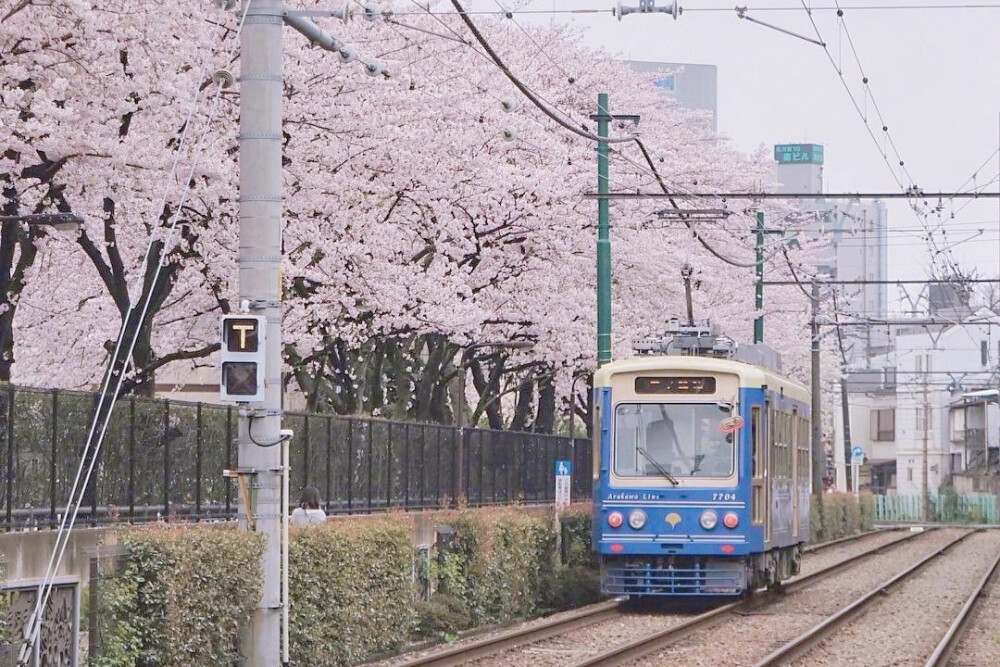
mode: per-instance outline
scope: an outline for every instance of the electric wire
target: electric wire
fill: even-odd
[[[26,624],[18,662],[26,666],[41,629],[43,612],[49,599],[56,572],[61,563],[87,487],[91,478],[122,384],[130,366],[131,358],[141,325],[147,315],[152,296],[152,288],[143,301],[138,327],[133,327],[134,331],[120,370],[117,374],[117,383],[110,397],[110,405],[103,409],[125,339],[135,307],[131,296],[129,307],[122,319],[122,324],[104,381],[71,491],[66,510],[62,517],[45,575],[36,595],[36,604]],[[201,83],[210,56],[206,56],[200,68],[195,91],[167,182],[163,197],[159,200],[153,214],[158,217],[157,211],[162,211],[186,141],[189,128],[201,96]],[[184,186],[182,199],[168,222],[168,235],[163,247],[168,247],[190,188]],[[199,140],[192,154],[193,160],[188,176],[183,182],[185,186],[191,182],[197,167],[201,143],[208,134],[207,130]],[[220,79],[216,84],[216,91],[207,125],[211,124],[218,109],[223,83]],[[148,263],[157,234],[157,227],[153,225],[142,266]],[[235,34],[234,45],[229,54],[230,59],[235,51],[247,14],[244,10]],[[155,285],[164,264],[158,261],[151,284]],[[207,53],[213,53],[218,43],[219,35]],[[225,7],[221,7],[219,23],[224,18]],[[140,285],[140,295],[146,276],[142,275]],[[95,439],[102,416],[104,421]],[[247,0],[246,9],[254,0]]]
[[[513,74],[485,38],[465,11],[459,0],[450,0],[465,24],[482,47],[510,81],[538,108],[548,117],[564,128],[577,135],[592,141],[604,141],[608,143],[624,143],[633,140],[629,138],[602,138],[586,130],[575,126],[563,118],[546,104],[530,89]]]
[[[838,66],[814,19],[812,11],[804,0],[800,0],[801,4],[828,59],[837,74],[855,109],[862,120],[865,128],[879,152],[901,191],[907,193],[913,191],[914,196],[910,202],[910,207],[927,229],[929,243],[933,252],[932,263],[942,256],[946,269],[956,274],[960,273],[954,258],[949,250],[940,250],[934,238],[934,231],[928,222],[926,212],[920,211],[916,203],[919,199],[913,179],[905,165],[905,161],[901,157],[872,91],[859,56],[855,48],[844,18],[844,11],[839,2],[835,2],[839,22],[847,36],[868,97],[870,96],[884,134],[896,157],[903,174],[911,183],[910,189],[905,186],[889,160],[887,151],[879,143],[865,113],[862,109],[846,81],[842,68]]]
[[[856,11],[956,10],[971,9],[1000,9],[1000,3],[964,3],[957,5],[936,4],[922,5],[917,4],[895,5],[863,5],[843,6],[842,9]],[[612,9],[521,9],[509,11],[515,15],[612,15]],[[683,7],[683,14],[702,12],[733,12],[733,5],[728,6],[700,7]],[[746,6],[746,11],[761,12],[776,12],[799,11],[798,8],[783,6],[768,6],[754,7]],[[500,12],[493,10],[469,10],[468,15],[501,16]],[[812,6],[811,11],[833,11],[839,8],[835,6]],[[457,12],[427,12],[439,16],[454,16]],[[410,15],[418,12],[395,11],[393,15]]]

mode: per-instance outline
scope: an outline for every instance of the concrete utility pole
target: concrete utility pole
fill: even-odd
[[[764,241],[764,211],[758,211],[756,217],[755,271],[756,275],[755,294],[755,310],[758,315],[754,321],[754,344],[763,343],[763,285],[764,261],[763,247]]]
[[[616,120],[628,120],[638,125],[639,115],[613,115],[608,112],[608,97],[606,93],[598,93],[598,113],[589,117],[597,122],[598,184],[598,234],[596,254],[597,260],[597,367],[611,361],[611,285],[609,199],[608,137],[609,121]]]
[[[265,536],[266,544],[262,562],[263,583],[261,601],[241,639],[241,652],[248,666],[271,667],[280,664],[280,564],[281,515],[287,510],[281,506],[281,447],[268,445],[280,442],[281,416],[282,318],[280,277],[282,193],[282,0],[244,0],[245,23],[241,35],[240,116],[239,299],[267,320],[265,359],[265,399],[261,408],[241,408],[238,423],[238,466],[241,473],[249,474],[255,504],[240,503],[240,525],[245,531],[250,525],[244,507],[249,506],[254,515],[256,530]]]
[[[922,520],[926,522],[930,520],[929,473],[929,464],[928,460],[930,416],[928,390],[930,355],[926,354],[923,359],[923,403],[922,410],[923,414],[922,425],[923,430],[922,463],[922,508],[921,512]]]
[[[819,325],[818,321],[819,313],[819,298],[820,294],[818,281],[813,279],[811,289],[811,440],[812,464],[812,494],[818,496],[823,493],[823,473],[825,469],[825,458],[822,446],[821,393],[820,346]]]

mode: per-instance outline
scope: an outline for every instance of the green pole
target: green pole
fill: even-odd
[[[756,277],[755,294],[755,309],[758,315],[754,321],[754,343],[763,343],[763,327],[764,323],[762,310],[763,306],[763,280],[764,258],[763,248],[764,242],[764,213],[758,210],[756,218],[756,243],[755,266]]]
[[[597,256],[597,344],[598,348],[597,361],[598,367],[611,361],[611,278],[609,220],[609,199],[604,195],[598,198],[598,235],[596,252]],[[600,139],[597,144],[598,162],[598,195],[609,194],[608,169],[608,144],[606,140],[608,133],[608,97],[606,93],[598,93],[597,135]]]

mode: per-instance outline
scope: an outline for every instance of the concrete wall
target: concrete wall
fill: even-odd
[[[4,583],[11,586],[36,582],[44,578],[56,539],[56,531],[32,531],[0,534],[0,563],[6,571]],[[77,577],[85,583],[89,578],[90,557],[100,549],[102,553],[114,552],[118,543],[118,536],[122,530],[142,530],[143,526],[75,529],[71,534],[61,566],[56,573],[56,577]],[[442,510],[393,515],[412,519],[413,546],[434,544],[436,540],[436,528],[459,515],[458,511]],[[385,513],[364,515],[340,515],[327,518],[328,522],[377,520],[386,517]],[[551,514],[553,505],[523,505],[516,508],[520,511],[539,516]],[[236,522],[222,522],[202,525],[224,528],[232,527]],[[495,511],[499,508],[481,508],[466,511]]]

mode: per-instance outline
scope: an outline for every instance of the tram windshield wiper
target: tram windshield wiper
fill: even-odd
[[[665,478],[675,486],[679,486],[679,481],[670,474],[666,469],[641,447],[637,447],[637,451],[645,457],[655,468]]]

